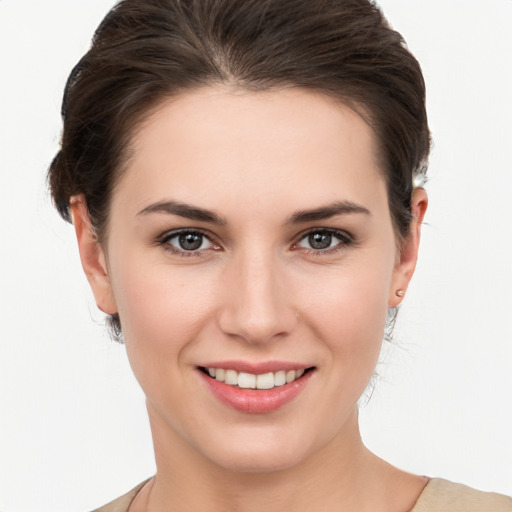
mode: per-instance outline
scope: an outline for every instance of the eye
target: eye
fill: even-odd
[[[344,246],[348,245],[352,242],[352,238],[347,234],[341,231],[325,229],[320,229],[318,230],[310,231],[303,236],[297,245],[299,247],[317,252],[332,252],[332,250],[340,249]]]
[[[160,238],[159,243],[161,245],[166,249],[170,251],[184,256],[192,255],[201,251],[211,249],[220,248],[212,242],[205,234],[199,231],[187,230],[181,230],[167,233]]]

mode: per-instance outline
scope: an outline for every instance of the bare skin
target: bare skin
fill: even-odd
[[[163,464],[167,468],[169,477],[163,485],[164,495],[159,496],[159,477],[150,480],[138,494],[130,508],[130,512],[147,512],[163,510],[174,510],[191,511],[203,509],[213,512],[231,511],[235,512],[257,512],[261,510],[272,512],[280,512],[284,510],[335,512],[346,510],[362,512],[378,511],[387,512],[410,512],[429,479],[401,471],[379,458],[365,448],[360,438],[355,438],[345,452],[346,459],[329,462],[330,457],[328,451],[334,448],[330,444],[312,460],[288,472],[264,474],[235,473],[214,468],[200,475],[195,472],[195,466],[186,468]],[[159,508],[159,503],[165,503],[167,507]],[[317,464],[323,468],[322,472],[318,471]]]
[[[388,308],[399,304],[414,272],[427,196],[423,189],[415,189],[412,199],[413,224],[408,238],[398,242],[389,211],[386,187],[377,158],[373,131],[354,111],[319,94],[297,90],[252,93],[223,87],[212,87],[184,94],[161,105],[143,124],[132,140],[132,155],[112,197],[107,239],[99,243],[92,231],[83,198],[74,197],[72,207],[82,262],[100,310],[120,314],[130,364],[146,396],[158,473],[137,496],[130,511],[237,511],[409,511],[428,480],[399,471],[369,452],[361,442],[356,403],[369,382],[377,362]],[[227,366],[233,360],[254,364],[288,364],[308,368],[306,384],[292,400],[264,413],[237,409],[212,394],[205,368]]]

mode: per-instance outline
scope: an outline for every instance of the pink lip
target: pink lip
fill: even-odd
[[[303,364],[283,361],[271,361],[256,363],[238,360],[230,360],[226,361],[220,361],[208,362],[199,366],[206,368],[214,368],[231,369],[240,373],[241,372],[249,373],[258,375],[273,372],[305,369],[314,365],[307,366]]]
[[[291,383],[280,386],[267,390],[244,389],[229,385],[211,378],[203,372],[199,370],[198,372],[209,389],[221,402],[236,410],[247,413],[258,414],[270,413],[277,410],[295,398],[304,388],[309,381],[314,371],[306,372],[303,376]],[[226,368],[225,366],[212,366],[210,367],[215,367]],[[264,372],[255,372],[251,371],[248,373],[266,373]],[[236,369],[232,366],[227,368]],[[281,365],[280,369],[284,369]]]

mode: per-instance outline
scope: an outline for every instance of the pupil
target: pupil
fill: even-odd
[[[331,244],[332,240],[332,235],[328,233],[315,233],[310,235],[309,236],[309,242],[311,247],[315,249],[324,249],[328,248]]]
[[[185,250],[196,250],[200,248],[202,244],[202,235],[190,233],[186,234],[179,235],[179,243],[181,248]]]

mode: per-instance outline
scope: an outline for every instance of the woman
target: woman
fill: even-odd
[[[405,294],[414,270],[427,197],[421,185],[429,149],[423,77],[416,61],[370,2],[250,1],[127,1],[117,5],[98,28],[92,48],[70,74],[63,105],[64,129],[61,149],[49,169],[53,198],[61,214],[75,226],[83,266],[99,308],[109,316],[113,331],[124,339],[132,368],[146,396],[157,465],[156,476],[102,510],[361,510],[510,510],[509,497],[481,493],[449,482],[408,474],[389,465],[365,449],[359,433],[357,403],[372,377],[386,326]]]

